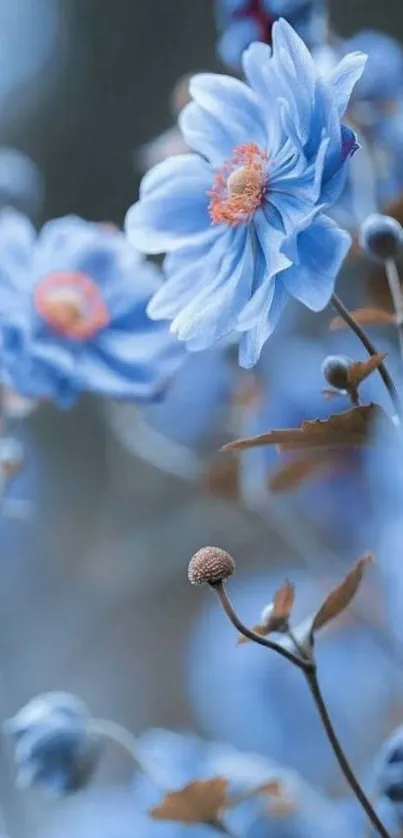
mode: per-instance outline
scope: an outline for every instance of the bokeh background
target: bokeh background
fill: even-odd
[[[67,689],[82,695],[97,716],[115,718],[137,733],[152,725],[197,728],[184,685],[184,654],[190,629],[205,596],[189,588],[186,578],[187,558],[204,543],[220,543],[237,557],[241,575],[291,557],[289,547],[256,518],[131,456],[112,435],[101,404],[85,400],[69,414],[45,408],[34,414],[24,432],[28,464],[15,493],[34,500],[35,512],[32,522],[1,521],[0,652],[0,717],[7,717],[35,693],[46,689]],[[47,185],[42,219],[73,212],[90,219],[121,223],[139,185],[132,157],[136,149],[171,124],[169,99],[174,83],[183,73],[219,67],[214,52],[215,36],[211,0],[11,0],[0,0],[0,142],[28,153],[41,168]],[[403,7],[400,0],[333,0],[332,14],[339,31],[347,35],[362,27],[376,27],[403,39]],[[13,837],[31,836],[53,809],[28,793],[18,797],[10,780],[13,770],[4,742],[0,767],[0,793]],[[131,770],[123,755],[111,748],[98,780],[127,778]]]

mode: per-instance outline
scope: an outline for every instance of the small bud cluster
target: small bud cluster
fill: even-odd
[[[218,585],[234,573],[235,569],[235,563],[231,556],[223,549],[216,547],[207,546],[202,548],[194,554],[190,561],[188,568],[188,577],[191,584],[196,585],[210,584],[211,585]]]

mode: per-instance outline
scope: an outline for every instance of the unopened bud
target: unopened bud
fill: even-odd
[[[322,373],[325,379],[330,386],[342,391],[348,390],[350,385],[349,378],[349,367],[351,362],[345,356],[337,355],[327,356],[322,365]]]
[[[207,546],[202,548],[194,554],[189,563],[188,570],[188,577],[191,584],[196,585],[210,584],[211,585],[218,585],[234,573],[235,569],[235,563],[231,556],[223,549],[216,547]]]
[[[395,259],[403,248],[403,229],[400,223],[392,217],[375,213],[368,216],[361,226],[359,236],[359,243],[361,248],[371,256],[379,260],[385,261]]]

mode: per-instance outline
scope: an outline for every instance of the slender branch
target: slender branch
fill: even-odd
[[[307,668],[304,670],[304,674],[330,744],[345,778],[367,815],[372,824],[382,838],[392,838],[380,820],[370,801],[365,794],[352,769],[338,739],[329,716],[326,705],[322,695],[318,681],[315,667]]]
[[[377,351],[375,346],[360,325],[355,319],[338,296],[333,294],[331,300],[333,306],[343,320],[356,335],[363,345],[370,356],[376,355]],[[378,367],[378,371],[387,389],[396,412],[400,418],[402,412],[400,400],[397,390],[391,377],[383,361]]]
[[[400,279],[396,263],[392,258],[385,261],[385,269],[391,295],[395,311],[396,319],[396,327],[398,336],[400,351],[403,360],[403,296],[400,283]]]
[[[271,650],[276,652],[301,669],[305,666],[305,661],[282,646],[276,643],[257,633],[243,624],[234,609],[226,591],[224,584],[219,584],[210,586],[216,593],[224,610],[231,622],[237,629],[242,634],[250,640]]]

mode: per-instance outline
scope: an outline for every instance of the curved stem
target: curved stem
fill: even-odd
[[[211,586],[216,593],[224,610],[231,622],[237,629],[242,634],[250,640],[269,649],[278,653],[292,663],[300,668],[304,668],[306,662],[282,646],[272,641],[250,629],[244,625],[236,613],[229,598],[223,583]]]
[[[400,352],[403,360],[403,296],[400,283],[400,279],[396,263],[392,258],[385,261],[385,269],[390,292],[395,310],[396,320],[396,326],[399,342]]]
[[[360,325],[351,314],[337,295],[333,294],[331,300],[333,306],[343,320],[356,335],[363,345],[370,356],[376,355],[377,351],[374,345]],[[387,389],[396,412],[400,418],[401,413],[401,406],[398,393],[393,381],[383,361],[378,367],[378,371]]]
[[[91,732],[104,737],[120,745],[137,765],[141,772],[150,778],[154,784],[160,787],[156,782],[149,769],[142,761],[138,753],[137,739],[133,734],[122,725],[114,721],[102,719],[93,719],[91,722]]]
[[[322,695],[318,681],[315,667],[305,667],[304,674],[320,716],[322,723],[330,744],[345,778],[350,787],[363,808],[372,824],[382,838],[392,838],[380,820],[377,814],[358,781],[350,765],[332,725],[325,702]]]

